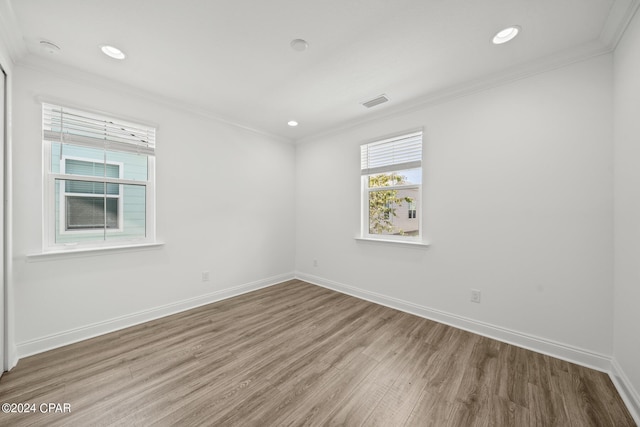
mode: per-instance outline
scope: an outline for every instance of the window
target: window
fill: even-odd
[[[421,225],[421,217],[418,213],[421,205],[422,167],[422,132],[420,131],[361,145],[362,203],[362,237],[392,240],[418,241],[422,238]]]
[[[408,203],[408,218],[411,219],[416,219],[416,205],[414,201]]]
[[[45,216],[44,220],[46,236],[45,250],[54,250],[62,246],[89,247],[122,245],[155,242],[155,199],[155,132],[154,128],[75,109],[43,103],[43,136],[46,180],[44,194]]]

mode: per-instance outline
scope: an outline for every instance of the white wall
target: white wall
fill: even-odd
[[[176,109],[106,86],[74,77],[54,76],[34,68],[16,65],[14,76],[14,177],[14,269],[16,340],[21,355],[27,354],[162,314],[172,310],[211,300],[292,277],[294,254],[294,145]],[[157,135],[157,235],[164,247],[127,252],[105,252],[81,258],[66,256],[32,260],[26,256],[42,250],[42,173],[41,106],[36,97],[49,98],[159,125]],[[211,281],[202,283],[202,271],[211,271]]]
[[[640,418],[640,316],[640,214],[640,77],[640,14],[636,14],[617,48],[614,58],[614,101],[615,123],[614,131],[615,141],[615,287],[614,358],[618,365],[620,376],[634,402],[635,415]]]
[[[506,337],[524,337],[529,344],[538,337],[553,350],[569,349],[572,355],[584,353],[584,362],[597,365],[612,354],[613,294],[612,56],[606,55],[439,104],[427,106],[302,143],[296,150],[297,255],[296,270],[305,279],[402,307],[415,308],[473,328],[473,321],[498,327],[493,329],[474,328],[486,333],[507,331]],[[424,127],[424,207],[425,235],[433,244],[427,249],[355,241],[360,229],[359,143],[417,127]],[[470,303],[470,287],[482,290],[482,304]]]

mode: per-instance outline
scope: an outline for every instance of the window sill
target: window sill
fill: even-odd
[[[430,243],[426,241],[416,241],[402,240],[380,239],[364,237],[356,237],[355,240],[360,242],[371,243],[377,244],[378,243],[394,245],[402,246],[419,247],[423,247],[425,248],[430,246]]]
[[[100,255],[106,252],[125,252],[143,250],[149,248],[154,248],[163,246],[165,242],[157,242],[153,243],[144,243],[124,245],[83,248],[77,248],[62,250],[58,250],[44,251],[40,253],[28,254],[26,257],[29,262],[38,261],[67,257],[73,257],[96,256]]]

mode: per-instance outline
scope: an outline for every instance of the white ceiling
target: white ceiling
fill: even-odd
[[[151,93],[155,96],[260,131],[295,140],[379,116],[443,96],[612,50],[638,4],[638,0],[108,0],[0,0],[1,23],[15,62],[76,69]],[[523,27],[520,37],[500,47],[490,43],[494,33],[511,24]],[[107,43],[120,47],[129,57],[123,62],[104,57],[97,46]],[[384,93],[391,101],[368,110],[359,103]],[[52,56],[39,48],[39,40],[51,41],[61,47],[61,52]],[[290,48],[291,40],[297,38],[308,40],[309,50],[300,53]],[[301,122],[297,129],[286,126],[291,118]]]

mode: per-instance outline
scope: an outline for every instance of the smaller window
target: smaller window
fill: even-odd
[[[417,214],[421,201],[422,185],[422,131],[361,145],[362,203],[362,236],[366,238],[377,238],[387,240],[420,240],[422,235],[421,230],[421,219]]]
[[[105,228],[110,229],[114,229],[118,228],[118,200],[112,198],[77,196],[66,196],[66,224],[65,228],[67,231],[74,230],[92,230]]]
[[[382,212],[382,218],[385,220],[389,221],[389,225],[393,223],[393,220],[392,213],[395,213],[395,205],[389,201],[385,201],[384,206]],[[389,200],[389,197],[385,197],[385,199]]]
[[[96,229],[121,230],[121,222],[122,214],[120,209],[122,193],[121,185],[112,183],[95,182],[64,180],[58,180],[63,200],[59,205],[61,210],[59,217],[63,223],[61,228],[62,232],[80,232],[84,231],[95,232]],[[122,165],[75,158],[62,157],[61,162],[61,172],[70,175],[80,175],[96,177],[105,176],[111,178],[121,178]]]
[[[408,203],[408,218],[411,219],[416,219],[416,205],[414,201]]]

